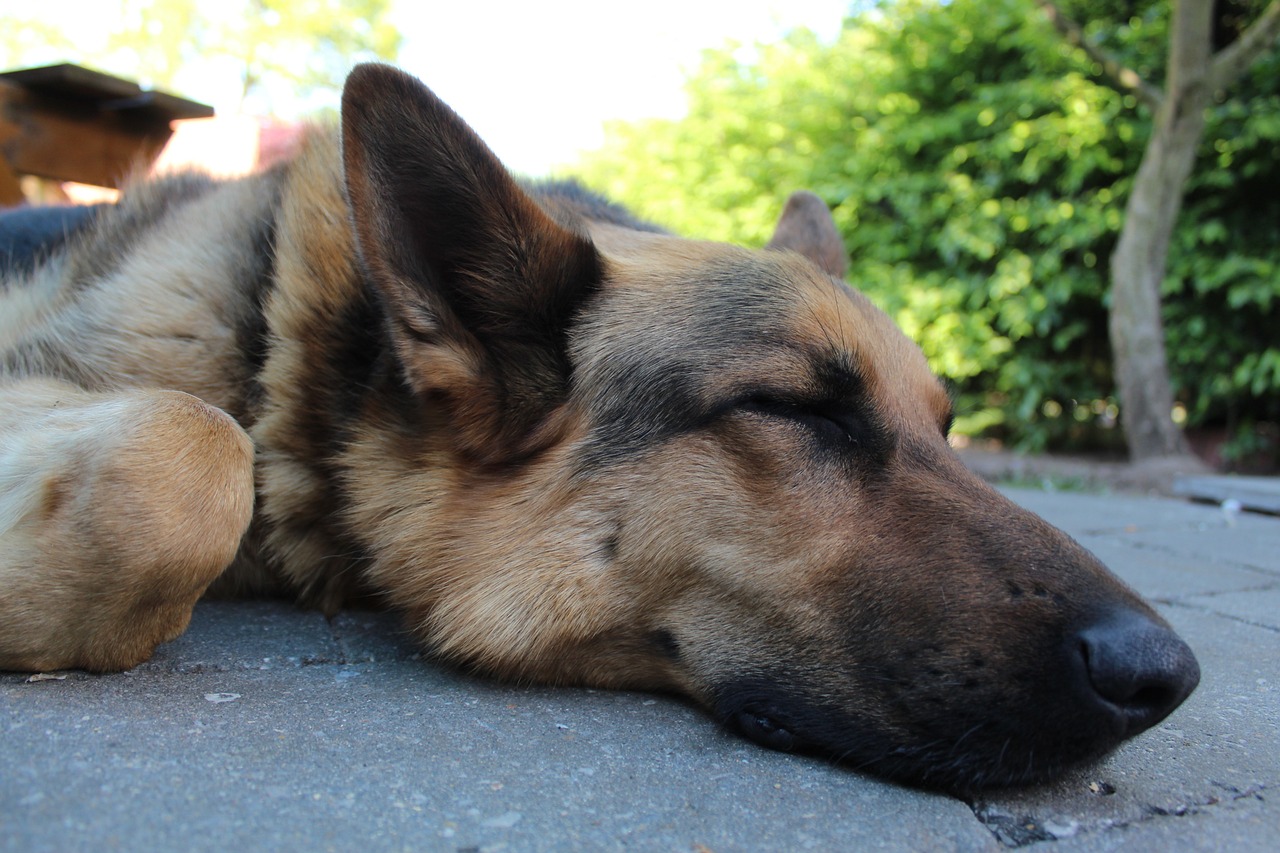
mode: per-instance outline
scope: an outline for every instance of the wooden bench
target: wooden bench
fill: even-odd
[[[173,119],[212,117],[214,110],[210,106],[157,91],[146,91],[133,82],[70,64],[65,64],[0,73],[0,205],[17,205],[25,201],[19,178],[23,175],[114,188],[134,170],[151,162],[169,138]]]

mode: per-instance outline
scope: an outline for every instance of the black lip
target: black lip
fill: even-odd
[[[951,724],[937,730],[912,726],[891,731],[871,720],[804,696],[785,682],[757,679],[722,686],[714,706],[716,719],[728,730],[764,748],[830,760],[847,769],[923,788],[956,793],[1036,783],[1055,777],[1068,768],[1098,759],[1124,739],[1123,732],[1097,730],[1084,725],[1089,715],[1076,719],[1069,715],[1051,727],[1056,734],[1046,735],[1042,727],[983,708],[961,708]]]
[[[744,709],[728,717],[726,724],[736,733],[760,745],[776,750],[786,752],[794,751],[802,745],[801,740],[795,736],[789,728],[769,714],[749,709]]]

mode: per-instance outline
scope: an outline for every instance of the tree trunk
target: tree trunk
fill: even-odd
[[[1121,408],[1120,412],[1132,461],[1189,454],[1189,447],[1172,417],[1173,397],[1165,353],[1160,291],[1166,268],[1168,251],[1205,123],[1205,111],[1212,93],[1209,86],[1212,0],[1179,0],[1175,5],[1167,86],[1127,204],[1123,228],[1111,261],[1111,301],[1109,327]]]
[[[1160,291],[1166,268],[1168,251],[1205,122],[1205,112],[1215,91],[1225,90],[1280,38],[1280,0],[1272,0],[1241,36],[1215,56],[1211,45],[1215,0],[1175,0],[1170,28],[1170,53],[1164,92],[1088,39],[1079,25],[1065,16],[1052,0],[1037,0],[1050,22],[1070,43],[1082,49],[1102,69],[1117,90],[1136,97],[1154,111],[1154,125],[1127,203],[1124,224],[1111,261],[1111,299],[1109,329],[1122,418],[1131,459],[1138,461],[1189,456],[1189,447],[1172,417],[1173,397],[1165,353]]]
[[[1171,92],[1162,111],[1170,113],[1168,120],[1158,120],[1134,181],[1119,240],[1111,259],[1111,301],[1109,326],[1122,414],[1130,455],[1133,460],[1189,453],[1179,427],[1172,420],[1173,396],[1166,359],[1160,290],[1165,273],[1169,247],[1204,124],[1204,105],[1199,98],[1177,98]]]

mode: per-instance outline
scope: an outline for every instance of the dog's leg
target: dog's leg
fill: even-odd
[[[80,668],[97,671],[125,669],[149,658],[156,645],[184,631],[194,602],[233,559],[251,516],[254,490],[252,442],[227,414],[188,395],[170,391],[87,392],[63,383],[33,379],[0,385],[0,669],[33,670]]]

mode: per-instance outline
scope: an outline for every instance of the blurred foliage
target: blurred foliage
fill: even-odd
[[[201,84],[211,78],[235,79],[242,108],[251,99],[255,110],[265,114],[289,111],[284,103],[335,107],[345,75],[356,62],[373,59],[396,60],[402,39],[387,17],[393,0],[101,0],[92,13],[112,22],[110,28],[91,39],[73,40],[67,36],[68,22],[54,20],[57,8],[32,7],[23,15],[14,15],[0,32],[0,64],[7,68],[72,61],[178,94],[201,97]]]
[[[810,188],[827,200],[852,256],[849,278],[895,318],[956,390],[960,432],[998,436],[1026,449],[1121,446],[1106,324],[1107,263],[1121,225],[1124,201],[1148,135],[1150,115],[1108,85],[1084,56],[1064,43],[1029,0],[888,0],[851,17],[834,45],[798,30],[781,43],[710,51],[688,85],[689,112],[685,119],[610,125],[603,148],[586,156],[579,172],[586,182],[679,233],[757,245],[766,242],[782,201],[793,188]],[[1214,109],[1171,255],[1165,290],[1170,369],[1189,424],[1243,425],[1280,419],[1280,119],[1280,57],[1272,55]],[[1158,0],[1081,0],[1059,4],[1096,40],[1155,83],[1162,82],[1169,7]]]

